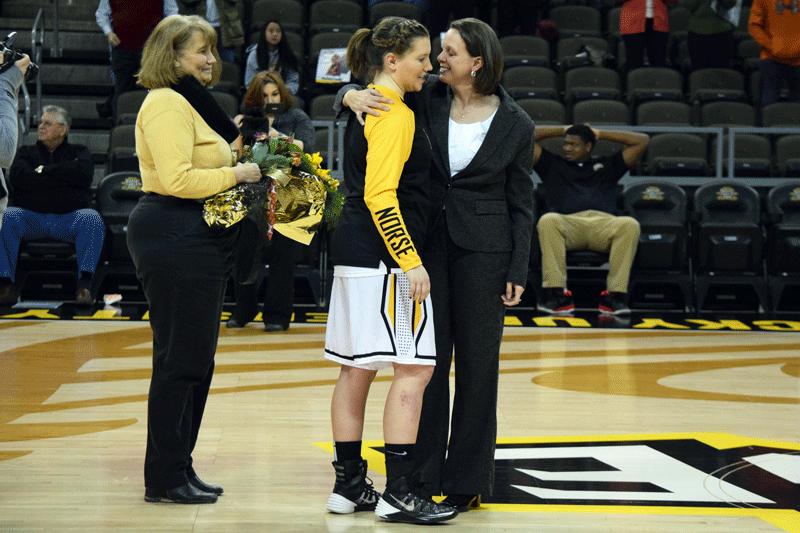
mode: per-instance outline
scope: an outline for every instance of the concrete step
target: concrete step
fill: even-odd
[[[35,15],[30,17],[0,17],[0,28],[3,28],[6,32],[24,30],[31,31],[35,19]],[[81,20],[59,19],[59,31],[73,31],[84,32],[101,31],[92,17],[92,20]],[[54,27],[54,23],[52,13],[45,14],[44,25],[45,31],[52,31]],[[5,33],[0,38],[5,38]]]
[[[59,31],[59,45],[61,49],[61,58],[68,59],[79,59],[86,62],[99,63],[110,63],[108,39],[99,30],[88,32],[80,31]],[[17,37],[15,43],[15,47],[29,54],[33,48],[30,29],[17,30]],[[42,53],[45,60],[53,57],[52,50],[55,45],[55,34],[51,31],[45,31],[42,43]]]

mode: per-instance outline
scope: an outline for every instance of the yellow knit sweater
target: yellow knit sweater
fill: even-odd
[[[143,103],[137,118],[135,133],[136,149],[139,160],[143,191],[183,198],[203,198],[218,193],[237,184],[231,167],[232,161],[231,149],[228,143],[208,125],[183,96],[169,88],[151,89]]]

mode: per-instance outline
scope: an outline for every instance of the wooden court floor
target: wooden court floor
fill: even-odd
[[[463,514],[436,530],[457,532],[720,533],[800,532],[800,336],[777,328],[699,328],[616,329],[508,326],[502,345],[495,491],[479,510]],[[226,493],[214,506],[145,504],[142,471],[146,424],[145,411],[150,369],[151,335],[147,321],[0,319],[0,532],[293,532],[395,532],[420,528],[381,522],[371,513],[343,516],[330,515],[323,509],[333,483],[329,404],[338,369],[323,359],[324,324],[296,324],[284,333],[266,334],[254,323],[239,331],[222,328],[212,391],[194,458],[196,469],[206,481],[223,485]],[[364,451],[376,489],[383,490],[381,414],[391,373],[381,373],[376,381],[367,408]]]

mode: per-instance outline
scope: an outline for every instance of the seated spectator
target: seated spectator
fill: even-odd
[[[241,229],[236,252],[236,272],[238,277],[235,291],[236,305],[231,318],[225,325],[229,328],[241,328],[254,319],[258,311],[257,286],[252,283],[241,283],[249,278],[254,279],[253,269],[260,269],[265,258],[268,262],[269,270],[262,314],[265,332],[276,332],[288,329],[292,317],[294,294],[295,257],[300,244],[274,231],[269,247],[264,250],[258,245],[262,242],[255,224],[248,218],[241,223]],[[292,107],[292,97],[278,72],[265,71],[256,75],[250,84],[244,99],[245,115],[236,116],[236,121],[241,127],[243,144],[252,144],[254,134],[258,132],[268,133],[272,137],[293,137],[295,144],[308,153],[314,152],[315,131],[309,116],[301,110]],[[265,113],[265,104],[282,104],[283,108],[280,113]]]
[[[788,84],[789,93],[788,100],[792,102],[800,102],[800,14],[798,14],[798,4],[782,0],[771,2],[764,0],[754,0],[751,7],[748,25],[748,31],[761,47],[759,66],[761,77],[761,105],[765,106],[780,101],[780,95],[784,81]]]
[[[537,225],[542,256],[542,284],[545,294],[544,302],[537,305],[538,310],[553,314],[569,313],[575,308],[572,296],[567,286],[566,253],[573,250],[590,250],[609,254],[610,269],[607,279],[607,290],[602,292],[598,308],[602,313],[615,315],[630,313],[626,300],[629,275],[637,247],[640,230],[638,222],[631,217],[614,215],[616,204],[616,185],[629,168],[642,156],[649,142],[649,137],[643,133],[623,131],[599,130],[581,124],[570,126],[537,127],[535,132],[534,167],[542,182],[547,212],[541,216]],[[605,157],[591,158],[591,151],[599,139],[606,139],[626,145],[621,151]],[[564,135],[563,158],[542,148],[539,143],[542,139]]]
[[[290,47],[288,42],[284,37],[284,30],[278,21],[272,20],[264,23],[259,30],[258,43],[248,48],[244,83],[249,87],[258,72],[269,71],[279,72],[291,95],[296,95],[299,89],[299,69],[297,57]]]
[[[0,304],[13,305],[18,300],[18,291],[14,284],[20,240],[49,238],[75,243],[79,272],[76,304],[92,305],[91,281],[97,265],[105,235],[105,226],[99,213],[88,207],[91,199],[90,187],[93,179],[93,164],[89,150],[84,146],[71,144],[66,140],[71,118],[64,109],[56,106],[45,106],[38,130],[38,140],[35,145],[20,147],[10,169],[11,198],[13,206],[4,211],[0,236]]]
[[[646,49],[649,66],[658,67],[666,67],[666,56],[669,28],[669,18],[667,4],[677,2],[677,0],[617,0],[623,2],[620,18],[620,31],[625,48],[627,66],[627,70],[631,71],[644,65],[643,54]]]

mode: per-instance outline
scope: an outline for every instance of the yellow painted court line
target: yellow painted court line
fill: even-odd
[[[620,442],[693,439],[720,450],[749,446],[757,446],[772,447],[796,450],[800,450],[800,443],[745,437],[732,434],[715,432],[701,433],[686,432],[682,433],[635,434],[615,435],[565,436],[548,437],[544,436],[515,437],[507,438],[498,438],[497,442],[503,444],[576,443]]]

